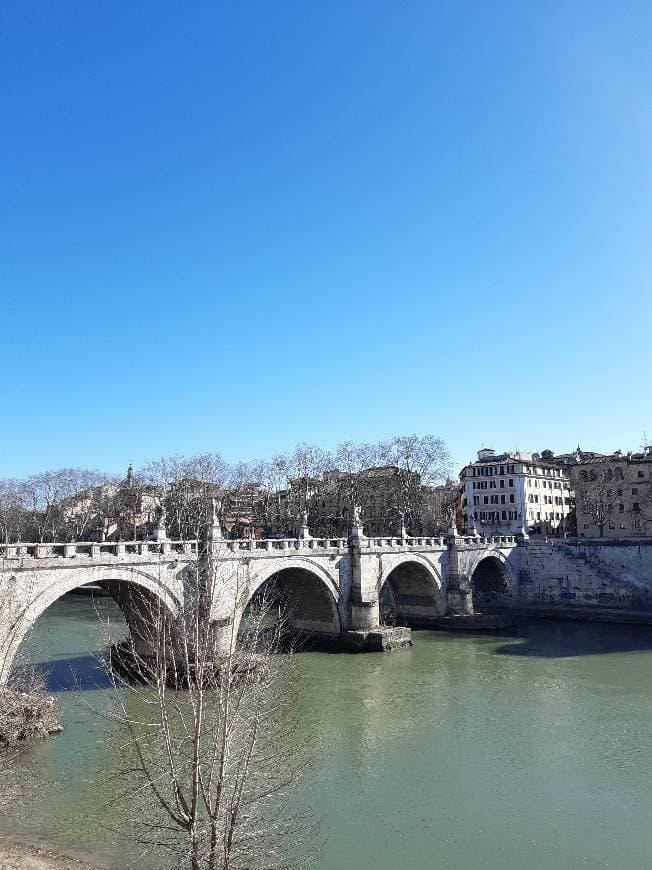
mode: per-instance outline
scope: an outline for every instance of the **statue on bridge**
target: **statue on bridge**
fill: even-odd
[[[164,502],[161,506],[160,515],[152,536],[153,540],[158,541],[163,541],[167,540],[167,535],[166,524],[167,514]]]
[[[407,538],[407,532],[405,524],[405,510],[398,510],[398,520],[397,524],[398,528],[398,536],[402,539]]]
[[[447,516],[448,530],[456,535],[458,534],[456,518],[456,507],[455,502],[452,498],[448,505],[447,512]]]
[[[220,518],[222,511],[222,501],[220,498],[212,497],[211,502],[211,519],[208,530],[208,540],[217,540],[222,538],[222,532]]]
[[[308,539],[311,537],[308,523],[309,513],[306,507],[299,513],[298,518],[300,526],[298,536],[301,539]]]

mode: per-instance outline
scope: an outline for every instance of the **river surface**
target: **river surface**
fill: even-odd
[[[414,632],[414,648],[390,654],[302,654],[300,664],[302,717],[318,726],[317,758],[296,802],[312,804],[321,821],[317,870],[390,870],[416,868],[467,870],[598,870],[652,870],[652,628],[532,621],[505,636]],[[101,676],[88,654],[103,645],[91,599],[69,595],[52,606],[35,626],[29,645],[51,670],[50,683],[60,703],[65,732],[28,752],[21,765],[31,795],[29,812],[23,806],[0,822],[6,830],[121,869],[130,866],[136,853],[121,831],[124,806],[115,803],[116,726],[96,716],[106,690],[96,685]],[[133,864],[144,868],[160,866],[153,858]]]

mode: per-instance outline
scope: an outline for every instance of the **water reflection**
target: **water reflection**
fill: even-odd
[[[505,655],[530,656],[553,658],[594,655],[640,651],[649,652],[652,648],[652,626],[645,626],[622,624],[577,623],[545,621],[528,622],[520,631],[524,632],[514,642],[497,646],[495,652]]]
[[[95,653],[61,659],[53,659],[38,663],[37,670],[43,676],[48,692],[54,694],[71,691],[80,692],[107,689],[111,686],[111,681],[102,665],[99,653]]]

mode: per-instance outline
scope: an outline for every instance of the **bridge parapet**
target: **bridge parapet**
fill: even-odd
[[[180,555],[190,558],[196,557],[200,549],[200,543],[196,540],[185,541],[91,542],[57,543],[25,543],[0,545],[0,559],[9,560],[38,560],[71,559],[81,557],[100,559],[106,556],[135,556]]]
[[[481,546],[499,545],[500,546],[516,546],[518,543],[518,537],[515,535],[496,535],[492,536],[464,537],[465,543],[469,543]]]
[[[436,549],[438,550],[446,548],[446,540],[442,537],[404,537],[378,537],[360,538],[360,549],[388,549],[392,550],[397,549]]]
[[[227,552],[240,553],[244,551],[250,556],[265,556],[271,553],[278,555],[288,554],[294,551],[300,551],[338,553],[345,553],[348,549],[348,540],[341,538],[314,538],[259,539],[226,539],[215,542],[218,548]]]
[[[134,556],[179,555],[188,558],[198,558],[203,546],[201,541],[195,539],[181,541],[167,540],[157,541],[81,542],[25,543],[0,544],[0,560],[37,560],[70,559],[82,557],[101,559],[107,556],[128,557]],[[212,544],[224,554],[239,554],[245,557],[274,555],[280,556],[299,551],[327,555],[348,553],[350,544],[347,538],[310,538],[262,539],[219,539]],[[360,548],[366,551],[404,551],[413,550],[440,551],[448,548],[445,537],[424,536],[414,537],[390,537],[360,537]],[[472,544],[509,541],[509,538],[482,539],[470,537],[461,539],[464,543]]]

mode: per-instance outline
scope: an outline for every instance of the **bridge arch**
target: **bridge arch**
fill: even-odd
[[[417,627],[431,624],[433,619],[444,615],[445,609],[441,575],[433,564],[420,554],[407,554],[399,559],[391,559],[384,565],[379,578],[376,591],[379,599],[381,623],[397,624]]]
[[[173,618],[179,611],[182,603],[178,594],[160,578],[139,569],[123,566],[90,566],[68,570],[57,569],[45,572],[47,577],[39,577],[39,571],[28,576],[14,575],[2,578],[2,583],[8,593],[8,598],[13,600],[13,606],[2,608],[6,613],[0,613],[0,686],[8,679],[18,650],[36,621],[53,604],[67,593],[82,585],[95,584],[105,587],[120,606],[131,632],[138,626],[139,620],[148,618],[139,608],[160,604],[165,614]],[[135,590],[139,594],[131,595]]]
[[[340,635],[342,622],[339,607],[339,589],[333,577],[325,568],[309,559],[297,557],[266,565],[254,573],[250,578],[246,595],[238,614],[238,630],[248,607],[265,586],[272,587],[287,614],[292,631],[309,642],[333,641]]]
[[[479,555],[471,564],[469,573],[474,609],[480,609],[489,602],[511,597],[515,586],[515,579],[509,562],[501,551],[493,550]]]

